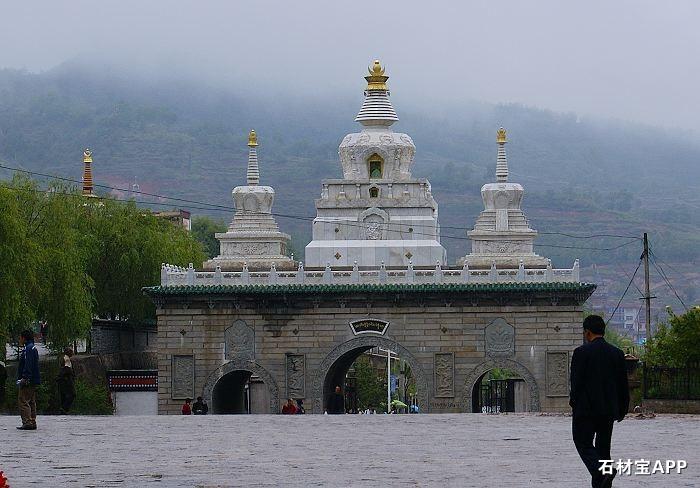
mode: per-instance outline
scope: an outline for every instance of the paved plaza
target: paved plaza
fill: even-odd
[[[80,487],[115,486],[123,487],[354,486],[381,487],[400,486],[515,487],[590,487],[583,467],[570,440],[570,417],[529,414],[485,415],[475,414],[437,415],[251,416],[65,417],[40,417],[38,432],[17,432],[18,417],[0,416],[0,469],[5,471],[12,488],[32,486],[51,487],[75,486]],[[628,419],[615,426],[613,457],[650,460],[685,459],[689,466],[680,474],[621,477],[615,487],[700,487],[700,416],[660,416],[653,419]]]

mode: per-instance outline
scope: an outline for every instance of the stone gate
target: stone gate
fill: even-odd
[[[246,389],[255,388],[262,401],[246,406],[246,411],[280,412],[280,398],[304,399],[307,411],[321,413],[334,385],[341,385],[354,359],[375,346],[394,351],[409,364],[417,382],[417,396],[421,412],[472,412],[475,387],[487,372],[500,367],[516,372],[525,382],[517,384],[527,395],[528,410],[567,410],[568,372],[571,351],[582,342],[582,306],[596,286],[579,282],[579,261],[569,269],[554,269],[550,260],[535,253],[536,234],[521,207],[525,191],[521,185],[509,180],[505,128],[498,129],[495,181],[484,184],[481,191],[484,208],[468,235],[472,242],[471,250],[450,266],[440,239],[437,204],[429,180],[412,176],[416,148],[410,136],[391,129],[398,117],[390,101],[385,68],[376,60],[369,68],[363,103],[355,119],[361,126],[360,132],[345,135],[338,149],[343,178],[323,180],[303,264],[286,255],[289,236],[279,230],[273,214],[274,188],[261,185],[257,132],[249,132],[247,185],[234,187],[232,194],[236,210],[227,232],[219,234],[220,255],[204,263],[202,272],[163,264],[160,286],[144,289],[158,307],[159,413],[178,413],[183,399],[204,396],[216,412],[242,411]]]
[[[563,411],[568,409],[568,369],[571,351],[582,342],[581,325],[582,305],[594,289],[594,285],[574,282],[549,283],[512,282],[504,283],[424,283],[222,285],[224,284],[161,286],[145,289],[157,305],[158,325],[159,414],[178,414],[184,398],[204,397],[213,406],[215,385],[229,374],[240,370],[260,377],[269,391],[269,413],[280,412],[282,398],[303,398],[308,412],[323,413],[325,398],[359,354],[377,345],[392,350],[409,364],[417,380],[417,398],[422,412],[470,412],[474,385],[489,370],[502,367],[517,372],[525,380],[529,394],[529,411]],[[367,326],[362,331],[352,326],[359,322]],[[372,329],[371,324],[383,325]]]

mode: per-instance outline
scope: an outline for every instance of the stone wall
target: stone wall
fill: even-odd
[[[700,400],[669,400],[647,399],[642,399],[642,405],[643,409],[647,409],[655,413],[695,414],[700,414]]]
[[[530,410],[568,411],[568,377],[571,352],[582,343],[581,324],[582,308],[580,304],[560,305],[500,306],[455,306],[449,303],[431,307],[408,299],[391,306],[357,306],[336,300],[289,308],[266,308],[264,303],[251,307],[229,302],[208,301],[184,303],[162,303],[158,310],[158,359],[159,381],[158,410],[160,414],[179,414],[182,398],[202,395],[211,403],[211,392],[216,381],[230,370],[245,369],[262,377],[270,388],[272,413],[281,409],[279,399],[288,397],[290,392],[304,398],[307,412],[322,412],[323,386],[326,374],[336,360],[354,349],[374,346],[389,347],[410,364],[418,382],[418,396],[422,412],[470,412],[472,387],[483,374],[497,366],[517,371],[525,380],[530,394]],[[390,322],[384,334],[372,333],[354,334],[349,322],[368,318]]]
[[[94,354],[106,354],[133,351],[142,351],[155,350],[156,346],[157,333],[155,326],[132,326],[119,321],[103,320],[93,320],[90,335],[91,352]]]

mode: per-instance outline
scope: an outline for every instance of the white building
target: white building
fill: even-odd
[[[257,151],[258,142],[255,131],[251,130],[248,141],[249,151],[247,173],[247,185],[235,187],[232,192],[235,208],[235,213],[226,233],[218,233],[214,235],[220,242],[220,255],[204,263],[204,270],[214,270],[217,266],[224,270],[240,270],[244,268],[269,270],[273,266],[279,269],[295,269],[295,263],[286,254],[290,236],[280,232],[272,213],[275,192],[272,187],[259,185],[260,178]]]
[[[508,166],[505,147],[507,141],[505,129],[499,128],[497,135],[498,148],[496,170],[496,182],[483,185],[481,192],[484,208],[477,219],[474,229],[467,233],[472,242],[472,252],[457,262],[461,265],[466,264],[469,268],[485,269],[494,265],[498,268],[518,268],[521,262],[528,268],[543,268],[548,265],[549,260],[534,253],[533,244],[538,232],[530,228],[529,223],[521,208],[524,190],[520,184],[508,182]]]
[[[343,179],[327,179],[322,182],[321,197],[315,201],[317,216],[313,224],[313,239],[305,248],[305,264],[306,268],[352,266],[356,263],[360,267],[405,267],[412,263],[415,267],[446,265],[446,252],[440,243],[438,216],[438,206],[432,195],[429,180],[411,177],[415,148],[413,142],[407,134],[392,132],[391,125],[399,120],[390,101],[386,82],[388,78],[378,60],[368,71],[364,102],[355,120],[363,126],[361,132],[348,134],[339,145],[339,156],[343,171]]]

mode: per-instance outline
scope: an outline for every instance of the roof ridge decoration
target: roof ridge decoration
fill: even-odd
[[[251,130],[249,134],[248,141],[249,153],[247,171],[247,184],[250,186],[257,186],[260,181],[259,166],[256,147],[258,146],[256,130]]]
[[[94,187],[91,166],[93,162],[92,156],[92,152],[89,148],[85,148],[83,152],[83,160],[84,168],[82,181],[83,185],[82,192],[83,196],[90,197],[97,197],[93,192]]]
[[[368,83],[367,90],[369,91],[382,90],[387,91],[386,81],[387,81],[389,77],[385,75],[385,67],[382,67],[379,60],[375,60],[372,66],[368,66],[369,76],[364,77]]]
[[[375,60],[372,66],[368,67],[369,75],[365,77],[367,84],[364,101],[355,121],[359,122],[364,126],[380,126],[389,127],[395,122],[399,120],[389,98],[390,93],[387,87],[386,83],[389,78],[385,73],[385,67],[382,66],[379,60]]]
[[[496,171],[496,178],[497,182],[508,182],[508,167],[505,146],[507,142],[506,131],[502,126],[497,133],[497,141],[498,147]]]

